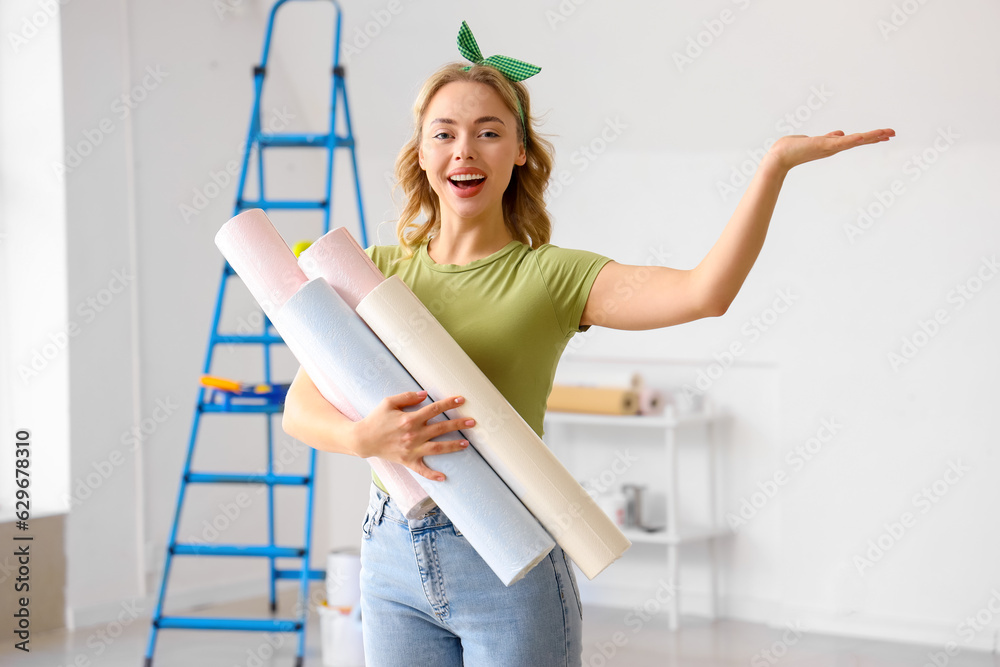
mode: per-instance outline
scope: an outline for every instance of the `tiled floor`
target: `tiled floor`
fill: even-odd
[[[923,667],[928,661],[928,647],[804,634],[791,645],[782,644],[782,630],[741,622],[684,618],[680,632],[670,634],[663,619],[653,618],[638,630],[623,624],[623,610],[587,607],[585,611],[583,667],[747,667]],[[0,648],[0,666],[19,667],[142,667],[149,630],[149,617],[141,617],[116,637],[96,634],[99,628],[85,628],[72,632],[60,631],[32,634],[29,654],[13,649],[9,633]],[[275,635],[271,643],[262,633],[206,631],[168,630],[159,632],[154,667],[294,667],[295,635]],[[184,615],[267,617],[265,599],[204,609]],[[949,659],[946,667],[1000,667],[1000,657],[969,650]],[[312,612],[308,628],[305,667],[322,667],[318,615]],[[292,589],[278,609],[291,609],[295,601]],[[771,647],[775,652],[768,656],[762,652]],[[435,667],[410,665],[399,667]]]

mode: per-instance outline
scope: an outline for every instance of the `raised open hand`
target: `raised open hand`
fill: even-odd
[[[895,135],[894,130],[888,128],[846,135],[840,130],[834,131],[822,136],[790,135],[779,138],[771,147],[765,159],[772,160],[775,165],[786,170],[806,162],[831,156],[842,151],[859,146],[888,140]]]

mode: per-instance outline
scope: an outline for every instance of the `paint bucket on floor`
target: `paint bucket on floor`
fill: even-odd
[[[331,608],[351,608],[358,607],[360,603],[360,573],[361,567],[359,550],[347,548],[331,551],[327,557],[326,584],[327,605]]]
[[[356,606],[348,611],[343,608],[333,608],[323,605],[319,605],[321,640],[322,661],[323,667],[364,667],[365,663],[361,621],[360,616],[360,606]]]

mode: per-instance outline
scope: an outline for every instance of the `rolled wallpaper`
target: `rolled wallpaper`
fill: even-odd
[[[322,236],[299,255],[298,264],[308,279],[323,277],[337,293],[353,310],[364,296],[384,280],[384,276],[349,232],[341,226]],[[399,464],[375,458],[369,460],[376,473],[405,516],[410,519],[421,518],[436,504],[418,483],[410,470]]]
[[[262,209],[250,209],[232,218],[220,229],[215,238],[216,245],[247,287],[270,320],[274,323],[277,310],[308,280],[295,257]],[[424,516],[435,504],[414,480],[408,469],[400,465],[371,457],[366,459],[407,517],[414,519]],[[352,406],[329,373],[310,359],[309,353],[295,342],[284,339],[287,345],[325,399],[352,421],[358,421],[362,418]],[[323,255],[314,254],[305,263],[308,269],[323,264]],[[330,246],[330,241],[335,239],[344,244],[340,233],[320,246],[321,251]],[[359,272],[367,279],[368,269]],[[371,280],[354,281],[371,285]]]
[[[638,413],[639,403],[637,392],[631,389],[566,385],[554,384],[547,400],[547,409],[555,411],[615,415],[634,415]]]
[[[554,541],[475,449],[472,445],[462,451],[424,456],[425,463],[447,475],[442,483],[417,475],[412,476],[436,502],[506,586],[516,582],[549,553],[554,546]],[[307,282],[278,312],[276,323],[286,340],[294,340],[309,351],[311,358],[338,378],[338,382],[358,412],[365,416],[378,406],[384,396],[422,389],[379,339],[323,278],[317,278]],[[452,431],[432,440],[451,440],[464,436]],[[430,394],[423,402],[406,410],[417,410],[433,402]],[[446,420],[446,415],[440,414],[427,423]]]
[[[454,417],[473,418],[477,423],[465,436],[590,580],[622,555],[631,543],[552,453],[538,436],[406,285],[396,276],[391,276],[372,290],[357,306],[357,312],[420,385],[433,396],[462,395],[466,402],[449,411]]]

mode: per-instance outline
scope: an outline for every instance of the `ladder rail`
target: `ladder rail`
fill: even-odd
[[[304,656],[306,643],[305,628],[309,605],[309,588],[310,576],[309,557],[311,550],[313,531],[313,523],[315,484],[309,484],[306,488],[306,494],[305,543],[307,547],[306,552],[302,558],[303,564],[300,576],[300,585],[297,605],[303,625],[303,630],[299,634],[299,641],[297,655]],[[312,448],[310,454],[310,470],[315,470],[317,450]]]
[[[186,485],[184,477],[189,474],[202,410],[206,395],[206,387],[201,386],[198,392],[183,470],[183,475],[178,491],[171,530],[168,540],[168,545],[175,545],[186,491]],[[228,263],[225,263],[219,285],[213,310],[212,324],[203,367],[203,374],[209,374],[214,348],[213,335],[217,330],[224,298],[227,276]],[[153,618],[159,618],[162,614],[163,606],[169,574],[172,563],[172,553],[169,548],[165,556],[163,573],[158,592]],[[151,656],[154,638],[151,636],[149,652]]]
[[[330,91],[330,105],[328,126],[329,132],[327,139],[327,172],[330,176],[326,183],[325,201],[332,203],[332,193],[334,173],[334,150],[337,140],[336,124],[337,94],[342,78],[342,70],[339,62],[340,38],[342,19],[342,14],[338,4],[334,2],[336,13],[336,23],[331,70],[332,77]],[[324,211],[324,233],[329,232],[331,211],[328,205]]]
[[[346,123],[347,135],[352,138],[350,148],[350,152],[353,170],[357,176],[358,170],[356,152],[356,145],[353,139],[353,132],[348,101],[347,98],[346,88],[341,77],[340,83],[341,95],[343,99],[344,118]],[[356,176],[355,181],[355,190],[361,237],[361,244],[363,248],[368,247],[368,242],[366,230],[367,228],[362,201],[362,196],[360,184],[360,179]]]
[[[248,125],[247,137],[244,145],[241,171],[237,187],[237,195],[233,215],[237,214],[242,208],[242,203],[245,198],[245,186],[252,153],[255,149],[255,137],[259,135],[259,112],[263,87],[264,69],[258,65],[254,70],[254,100],[252,108],[250,121]],[[257,163],[262,164],[262,156],[258,156]],[[262,192],[259,199],[263,199]],[[258,169],[259,174],[263,171]]]

